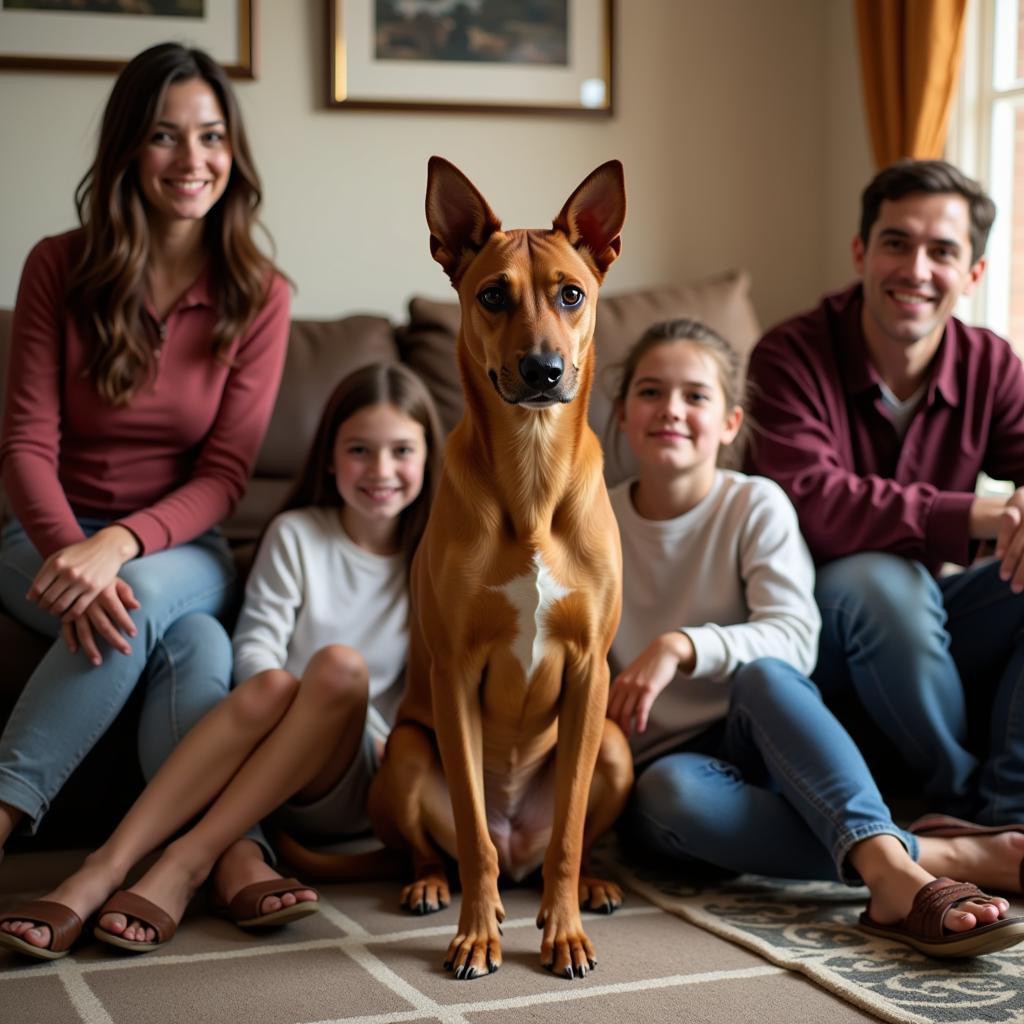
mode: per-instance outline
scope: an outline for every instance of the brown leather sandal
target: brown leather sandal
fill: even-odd
[[[244,887],[233,897],[227,905],[214,903],[215,911],[242,928],[258,928],[278,926],[319,912],[318,900],[298,902],[269,913],[260,913],[261,902],[268,896],[281,896],[287,893],[307,890],[317,892],[313,887],[302,883],[293,877],[254,883]]]
[[[167,913],[146,898],[131,892],[125,890],[114,893],[98,912],[97,920],[110,913],[118,913],[139,921],[155,930],[157,935],[156,941],[151,942],[128,940],[97,925],[94,929],[94,936],[97,940],[129,952],[142,953],[154,950],[168,942],[176,932],[177,924]]]
[[[8,932],[0,930],[0,946],[33,958],[43,960],[56,960],[69,954],[71,946],[80,938],[84,923],[73,910],[65,905],[54,901],[37,900],[27,902],[0,916],[0,922],[26,920],[48,926],[52,932],[49,947],[38,947]]]
[[[911,911],[902,923],[879,924],[870,917],[870,906],[860,915],[859,924],[861,929],[875,936],[904,943],[931,957],[942,958],[972,957],[1005,949],[1024,940],[1024,918],[1004,918],[988,924],[980,925],[966,932],[949,932],[943,926],[943,919],[948,910],[969,899],[992,899],[973,884],[957,882],[947,878],[938,878],[922,887],[915,895]]]

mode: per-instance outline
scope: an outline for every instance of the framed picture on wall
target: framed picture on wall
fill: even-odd
[[[613,0],[326,0],[328,31],[328,106],[334,108],[575,114],[606,117],[612,113]]]
[[[174,40],[207,51],[235,78],[254,78],[255,0],[104,0],[0,0],[0,68],[53,71],[117,72],[136,54],[152,45]]]

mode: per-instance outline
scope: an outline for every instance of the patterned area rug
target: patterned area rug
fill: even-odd
[[[756,952],[774,964],[800,972],[835,995],[885,1020],[905,1024],[976,1024],[1024,1022],[1024,944],[1005,952],[965,961],[939,961],[922,956],[903,944],[870,938],[854,926],[867,898],[867,891],[829,883],[793,883],[748,876],[710,888],[698,888],[649,869],[625,868],[618,866],[624,884],[658,906],[698,926]]]

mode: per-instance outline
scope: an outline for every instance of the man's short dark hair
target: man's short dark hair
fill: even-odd
[[[976,181],[969,178],[951,164],[940,160],[919,160],[905,159],[892,164],[878,173],[862,193],[860,237],[866,248],[871,228],[878,217],[883,201],[900,199],[907,195],[919,193],[937,194],[954,193],[963,196],[968,205],[970,218],[970,237],[972,249],[972,265],[983,255],[996,213],[995,204]]]

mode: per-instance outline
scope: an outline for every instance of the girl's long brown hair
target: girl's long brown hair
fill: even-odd
[[[156,325],[150,322],[143,305],[149,249],[149,228],[137,170],[137,156],[148,138],[170,84],[201,78],[212,88],[223,110],[233,159],[226,191],[204,219],[204,240],[208,253],[208,272],[219,315],[212,336],[212,356],[225,362],[232,340],[243,331],[263,305],[271,279],[271,262],[259,251],[253,238],[262,192],[235,95],[223,69],[205,52],[170,43],[151,47],[134,58],[118,76],[105,109],[95,159],[76,189],[75,201],[84,236],[84,246],[69,279],[67,301],[83,335],[93,346],[88,372],[100,397],[114,405],[126,405],[150,376],[155,366]]]
[[[342,424],[360,410],[379,404],[390,404],[423,427],[427,448],[422,490],[416,499],[401,512],[399,522],[399,548],[409,567],[426,525],[431,503],[439,478],[441,465],[442,431],[434,403],[425,385],[415,373],[400,364],[377,363],[356,370],[341,381],[327,401],[304,466],[280,511],[312,506],[341,507],[343,503],[332,468],[335,440]]]

